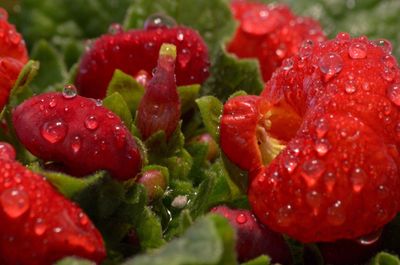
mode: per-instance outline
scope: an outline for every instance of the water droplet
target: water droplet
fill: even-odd
[[[57,104],[56,100],[53,98],[51,100],[50,98],[49,104],[48,104],[50,108],[54,108]]]
[[[313,208],[313,214],[316,215],[318,214],[318,209],[320,206],[322,201],[322,197],[321,194],[314,190],[309,192],[306,195],[306,200],[309,205]]]
[[[184,68],[187,66],[191,58],[191,54],[190,50],[184,48],[184,50],[183,48],[180,54],[179,52],[178,58],[178,62],[181,67]]]
[[[19,190],[15,188],[11,188],[4,191],[1,195],[0,199],[2,207],[4,211],[9,217],[14,218],[18,218],[28,210],[30,205],[28,194],[23,190]]]
[[[261,6],[257,8],[253,8],[248,11],[244,13],[241,25],[242,30],[247,33],[254,35],[263,35],[273,31],[281,22],[282,18],[273,12],[266,6]]]
[[[34,231],[36,234],[36,235],[40,236],[44,234],[47,229],[47,226],[43,219],[39,218],[36,221],[35,225],[34,226]]]
[[[69,85],[65,85],[62,93],[63,97],[67,99],[71,99],[75,97],[76,97],[77,93],[77,90],[75,86],[70,84]]]
[[[366,246],[371,245],[377,242],[380,238],[382,234],[382,229],[380,229],[371,233],[358,238],[356,241],[360,244]]]
[[[66,135],[68,128],[66,124],[61,120],[56,120],[44,123],[41,129],[41,134],[44,139],[50,143],[54,144],[64,139]]]
[[[381,47],[383,51],[389,54],[392,52],[392,45],[388,40],[384,39],[378,39],[380,40],[376,40],[375,43],[378,47]]]
[[[387,96],[395,105],[400,106],[400,83],[396,83],[389,86],[386,93],[387,93]]]
[[[344,40],[350,40],[350,34],[346,32],[341,32],[337,34],[336,37],[337,39]]]
[[[98,98],[94,100],[94,104],[98,107],[104,106],[103,105],[103,100],[102,100]]]
[[[287,71],[293,68],[294,63],[292,58],[288,58],[286,59],[282,62],[282,66],[283,70]]]
[[[356,192],[360,192],[364,185],[367,178],[366,173],[360,168],[356,168],[352,173],[350,178],[353,186],[353,191]]]
[[[329,223],[335,226],[338,226],[342,225],[345,221],[346,217],[344,211],[341,201],[336,201],[332,206],[328,208],[327,213],[327,219]]]
[[[89,218],[82,212],[80,212],[78,216],[80,224],[84,226],[88,224],[89,222]]]
[[[109,33],[113,35],[119,34],[124,32],[123,27],[121,24],[117,23],[113,23],[109,26],[108,30],[108,34]]]
[[[146,71],[145,70],[141,70],[136,74],[135,78],[138,83],[144,87],[146,87],[147,82],[151,79],[151,78],[150,74]]]
[[[72,141],[71,144],[71,148],[74,154],[78,153],[81,147],[81,141],[79,136],[75,136]]]
[[[321,138],[325,136],[329,129],[329,126],[327,120],[323,118],[322,118],[318,120],[317,119],[316,126],[316,133],[318,138]]]
[[[301,59],[305,59],[309,57],[312,53],[312,50],[314,45],[313,41],[309,40],[307,40],[303,42],[300,49],[299,50],[299,55]]]
[[[285,160],[284,165],[286,169],[289,172],[287,173],[291,173],[296,169],[297,165],[297,160],[295,158],[291,157],[289,157],[289,158]]]
[[[280,208],[278,211],[277,216],[276,216],[278,224],[281,226],[289,226],[293,218],[293,209],[291,205],[289,204],[285,206]]]
[[[177,24],[175,20],[171,17],[165,14],[161,13],[155,13],[157,14],[150,15],[146,20],[144,23],[144,29],[146,30],[150,30],[160,28],[171,28],[176,26]]]
[[[365,44],[363,43],[357,42],[353,42],[349,47],[348,52],[350,57],[354,59],[362,59],[366,57],[367,53],[367,48]]]
[[[317,140],[316,141],[314,147],[319,156],[323,156],[326,155],[330,148],[330,145],[327,139],[319,139]]]
[[[177,40],[181,42],[182,41],[184,40],[184,36],[183,32],[178,32],[177,36]]]
[[[304,162],[302,168],[301,174],[304,179],[309,187],[313,186],[315,185],[317,181],[323,173],[325,169],[325,166],[323,162],[317,159],[311,159]]]
[[[52,230],[55,231],[53,232],[57,234],[62,232],[64,230],[60,227],[56,227]]]
[[[99,125],[97,120],[95,116],[91,115],[85,120],[84,124],[87,129],[91,130],[95,130],[98,128],[98,124]]]
[[[395,68],[391,68],[385,67],[382,72],[381,75],[385,80],[389,82],[393,81],[394,77],[395,79],[396,73]]]
[[[341,56],[336,53],[331,52],[322,56],[318,63],[319,68],[321,72],[325,74],[328,78],[338,73],[342,70],[343,66],[343,60]]]
[[[247,222],[247,218],[245,214],[241,213],[236,217],[236,222],[239,224],[243,224]]]
[[[356,90],[357,90],[353,80],[348,80],[350,81],[346,82],[345,87],[345,92],[348,94],[352,94],[356,92]]]

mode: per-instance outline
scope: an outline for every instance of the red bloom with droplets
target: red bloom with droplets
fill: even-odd
[[[180,26],[169,28],[161,25],[156,27],[150,26],[143,30],[132,30],[125,32],[120,30],[110,34],[104,35],[95,41],[84,55],[80,64],[76,79],[76,85],[81,95],[94,98],[104,98],[106,94],[106,90],[109,83],[115,70],[119,69],[128,74],[136,76],[142,72],[152,73],[152,70],[157,66],[158,53],[162,44],[167,43],[174,44],[177,48],[176,81],[178,86],[192,84],[202,84],[208,76],[209,60],[207,47],[200,35],[192,29]]]
[[[16,30],[14,25],[9,24],[8,20],[8,14],[4,9],[0,7],[0,109],[2,109],[8,100],[9,94],[23,66],[28,60],[28,55],[25,43],[20,34]]]
[[[232,209],[223,205],[212,208],[211,212],[219,214],[227,218],[236,231],[236,250],[238,257],[237,257],[240,262],[244,262],[255,258],[261,255],[267,255],[272,258],[272,262],[282,264],[290,264],[291,261],[289,249],[282,235],[272,231],[257,221],[254,215],[249,210],[239,209]]]
[[[123,180],[135,177],[141,167],[141,156],[137,145],[131,134],[122,122],[119,117],[104,107],[99,105],[93,100],[76,95],[76,91],[67,90],[63,93],[46,93],[31,98],[19,105],[13,112],[13,122],[18,138],[28,150],[38,157],[46,161],[53,161],[62,163],[70,174],[81,176],[101,169],[108,170],[116,179]]]
[[[0,160],[0,178],[1,182],[0,189],[0,235],[0,263],[6,265],[22,264],[37,265],[49,265],[64,257],[71,256],[77,256],[90,259],[96,262],[100,262],[106,257],[105,248],[103,240],[100,234],[83,211],[74,204],[63,197],[41,176],[30,171],[10,157],[5,159],[3,151]]]
[[[231,9],[234,16],[240,23],[234,37],[227,46],[228,51],[233,53],[242,58],[258,58],[260,65],[262,74],[264,81],[268,81],[275,69],[281,65],[283,60],[297,54],[302,43],[306,40],[317,42],[325,40],[326,38],[318,22],[310,18],[295,16],[286,5],[276,4],[270,5],[254,2],[239,0],[231,1]]]
[[[234,146],[226,147],[230,141],[233,145],[251,138],[254,143],[268,142],[268,137],[273,137],[275,142],[269,142],[273,147],[280,146],[282,151],[268,165],[263,158],[263,153],[272,154],[267,150],[263,149],[263,145],[256,146],[260,151],[252,150],[253,155],[242,160],[255,161],[241,167],[251,171],[249,181],[249,199],[255,213],[263,223],[275,230],[289,235],[304,242],[328,241],[356,238],[377,230],[391,220],[399,210],[400,199],[398,191],[400,186],[398,165],[400,161],[398,150],[400,142],[399,126],[400,122],[400,94],[398,90],[400,81],[400,72],[396,60],[390,53],[390,45],[385,41],[373,42],[364,37],[351,39],[348,34],[341,33],[336,39],[318,44],[306,43],[299,55],[290,59],[290,67],[281,66],[273,76],[256,102],[266,101],[271,105],[261,113],[253,112],[262,118],[253,120],[253,132],[245,130],[246,134],[235,133],[241,130],[229,122],[243,109],[235,109],[232,102],[245,100],[237,97],[226,103],[221,125],[221,136],[226,138],[222,147],[228,157],[233,160],[237,158],[233,152]],[[249,109],[257,109],[258,103],[252,103],[247,100]],[[261,124],[268,124],[261,128],[265,134],[256,134]],[[286,115],[274,115],[277,111]],[[254,149],[255,143],[248,146]]]

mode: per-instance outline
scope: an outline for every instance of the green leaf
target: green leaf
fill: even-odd
[[[235,232],[226,219],[219,216],[211,215],[210,216],[199,218],[187,231],[182,237],[173,240],[156,251],[146,254],[139,255],[123,263],[123,265],[146,265],[150,264],[155,265],[185,265],[189,264],[194,265],[224,265],[228,264],[233,265],[237,264],[235,256],[234,245]]]
[[[241,195],[239,190],[235,184],[231,180],[220,158],[210,167],[211,168],[206,171],[207,177],[199,186],[198,190],[197,195],[191,202],[190,207],[191,213],[194,218],[208,212],[212,207],[219,204],[228,203],[240,197]]]
[[[143,211],[140,215],[140,218],[138,218],[136,224],[134,224],[135,230],[137,233],[140,243],[142,250],[154,249],[162,246],[165,242],[163,239],[163,234],[161,225],[160,221],[156,215],[146,206]]]
[[[115,71],[107,89],[107,96],[117,92],[123,97],[127,104],[132,114],[135,113],[139,105],[141,99],[144,93],[144,89],[132,76],[125,73],[117,69]]]
[[[177,87],[178,92],[180,97],[181,107],[181,113],[183,114],[195,106],[195,101],[199,94],[200,89],[200,85],[196,84],[192,85],[182,86]]]
[[[39,72],[35,79],[32,82],[32,88],[37,95],[46,91],[57,84],[64,82],[67,78],[67,73],[66,66],[64,62],[61,54],[50,44],[46,40],[42,40],[37,42],[33,48],[31,54],[31,58],[40,62],[40,67]]]
[[[31,60],[23,67],[10,93],[8,106],[15,107],[21,103],[25,100],[31,97],[33,94],[32,90],[28,86],[37,74],[39,70],[39,62]]]
[[[262,80],[258,62],[254,59],[239,59],[234,55],[228,53],[223,46],[220,46],[213,60],[212,64],[210,77],[208,78],[203,87],[202,94],[214,95],[223,101],[224,101],[232,94],[239,90],[242,90],[249,94],[258,94],[262,91],[264,84]]]
[[[380,252],[374,257],[370,263],[370,265],[400,265],[400,260],[398,256],[385,252]]]
[[[219,141],[219,130],[220,118],[222,114],[223,106],[223,105],[219,99],[215,97],[211,96],[204,96],[196,100],[196,102],[198,106],[205,126],[207,130],[213,137],[218,143]]]
[[[84,259],[79,258],[75,257],[65,257],[67,258],[63,258],[63,259],[56,262],[55,265],[93,265],[97,264],[95,262]]]
[[[130,128],[132,123],[132,116],[127,104],[122,96],[118,92],[114,92],[114,93],[106,97],[103,101],[103,106],[107,108],[120,117],[121,119],[124,123],[127,128]]]
[[[81,192],[82,192],[90,186],[101,181],[106,175],[106,171],[100,171],[92,175],[83,178],[79,178],[71,176],[66,174],[53,171],[44,170],[40,167],[38,163],[32,163],[29,167],[33,171],[38,173],[43,176],[49,181],[65,196],[69,198],[72,198]]]
[[[270,263],[270,258],[268,256],[262,255],[256,258],[241,264],[242,265],[269,265]]]
[[[216,50],[219,44],[225,42],[234,32],[236,24],[233,19],[228,5],[228,1],[224,0],[205,0],[201,1],[185,0],[158,1],[134,0],[131,5],[124,23],[125,28],[142,28],[147,17],[155,13],[161,13],[166,14],[174,18],[178,24],[185,25],[197,29],[205,40],[212,53]]]

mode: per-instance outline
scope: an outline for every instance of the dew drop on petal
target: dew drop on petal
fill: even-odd
[[[350,177],[351,183],[352,181],[353,191],[357,193],[361,191],[364,185],[367,178],[366,174],[363,169],[359,168],[355,168]]]
[[[296,169],[297,165],[298,164],[296,159],[292,157],[287,158],[284,162],[284,166],[288,172],[289,173],[291,173]]]
[[[40,236],[44,234],[45,233],[47,229],[47,225],[43,219],[39,218],[38,218],[35,223],[34,227],[34,231],[36,235]]]
[[[327,120],[323,118],[317,120],[315,129],[316,131],[317,137],[320,138],[324,137],[328,131],[329,130],[329,126]]]
[[[51,99],[50,99],[49,103],[49,107],[52,108],[56,107],[57,103],[55,99],[53,98]]]
[[[336,53],[332,52],[322,56],[318,63],[319,68],[322,73],[329,76],[333,76],[333,75],[338,73],[342,70],[343,66],[343,60],[341,56]]]
[[[353,59],[362,59],[366,57],[367,55],[367,49],[365,44],[360,42],[355,42],[350,45],[348,50],[349,56]]]
[[[263,35],[273,31],[281,22],[281,17],[277,15],[267,7],[260,7],[258,8],[254,8],[244,13],[241,25],[242,30],[248,34],[257,35]]]
[[[318,209],[320,206],[322,202],[322,195],[318,192],[314,190],[309,192],[306,195],[306,200],[309,206],[311,206],[313,209],[313,214],[316,215],[318,214]]]
[[[392,45],[388,40],[384,39],[378,39],[380,40],[376,40],[375,43],[378,47],[381,47],[383,51],[389,54],[392,52]]]
[[[396,83],[389,86],[386,92],[387,96],[395,105],[400,106],[400,83]]]
[[[326,155],[330,148],[330,145],[327,139],[318,139],[315,143],[314,147],[319,156],[323,156]]]
[[[395,68],[393,68],[385,67],[382,72],[381,74],[382,78],[383,78],[387,81],[389,82],[394,81],[392,80],[396,77],[396,73]]]
[[[293,208],[289,203],[288,205],[281,207],[278,211],[277,216],[276,214],[277,221],[280,226],[285,226],[283,227],[289,226],[292,221],[293,213]]]
[[[299,50],[299,55],[301,59],[305,59],[309,57],[312,53],[312,51],[314,44],[312,40],[305,40],[302,44]]]
[[[352,80],[348,80],[350,81],[346,82],[345,87],[345,92],[348,94],[352,94],[356,92],[356,90],[357,90],[355,85],[353,81]]]
[[[71,99],[75,97],[76,97],[77,93],[77,90],[75,86],[71,84],[67,85],[65,85],[62,93],[63,97],[67,99]]]
[[[341,201],[336,201],[332,206],[328,208],[327,213],[327,221],[331,224],[335,226],[339,226],[343,224],[345,222],[346,218],[342,203]]]
[[[30,203],[28,195],[24,190],[20,190],[15,188],[11,188],[2,192],[0,199],[1,205],[3,209],[3,210],[9,217],[14,218],[18,218],[28,210],[30,206]]]
[[[85,127],[90,130],[95,130],[98,128],[98,124],[99,125],[97,120],[95,116],[91,115],[84,121],[84,123]]]
[[[245,214],[241,213],[236,217],[236,222],[239,224],[243,224],[247,222],[247,218]]]
[[[369,234],[362,236],[357,239],[357,242],[361,245],[362,245],[366,246],[371,245],[377,242],[380,238],[382,234],[382,229],[377,230]]]
[[[116,34],[122,33],[124,32],[123,27],[121,24],[117,23],[113,23],[109,26],[108,30],[108,34],[109,33],[113,35],[117,35]]]
[[[317,159],[311,159],[304,162],[302,168],[301,174],[309,187],[310,185],[310,187],[315,185],[317,181],[324,172],[325,170],[325,166],[323,162]]]
[[[287,71],[293,68],[294,63],[292,58],[288,58],[286,59],[282,62],[282,66],[283,70]]]
[[[61,120],[53,120],[55,121],[45,122],[41,128],[41,136],[48,142],[53,144],[59,142],[65,138],[68,128],[68,126]]]
[[[78,153],[80,151],[81,145],[81,141],[79,136],[76,136],[72,139],[71,144],[71,148],[74,154]]]
[[[171,17],[165,14],[161,13],[156,13],[152,15],[151,15],[145,20],[144,25],[144,29],[147,30],[155,29],[160,28],[171,28],[176,26],[177,24],[175,20]]]
[[[180,53],[178,55],[178,59],[177,57],[178,62],[181,67],[181,68],[185,68],[188,64],[191,58],[191,53],[189,49],[183,48]]]

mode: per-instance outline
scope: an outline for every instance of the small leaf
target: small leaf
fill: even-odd
[[[32,82],[32,87],[35,93],[38,94],[48,91],[51,87],[59,83],[63,83],[67,78],[67,73],[66,66],[63,59],[61,54],[52,46],[46,40],[42,40],[37,42],[33,48],[31,54],[31,58],[40,62],[40,67],[39,72],[35,79]]]
[[[195,106],[195,99],[198,97],[200,89],[200,85],[196,84],[192,85],[182,86],[177,87],[178,92],[180,97],[181,106],[181,110],[182,114],[186,113],[190,109]]]
[[[223,106],[223,105],[219,100],[218,98],[211,96],[204,96],[196,100],[196,102],[200,110],[201,115],[205,126],[207,130],[213,137],[218,143],[219,141],[219,130],[220,118],[222,114]]]
[[[255,94],[257,95],[263,90],[264,84],[262,80],[258,62],[254,59],[239,59],[234,55],[230,54],[221,46],[216,55],[212,63],[210,78],[204,83],[202,94],[214,95],[223,101],[224,101],[233,93],[239,90],[242,90],[249,94]]]
[[[144,87],[139,84],[132,76],[125,73],[117,69],[114,74],[108,86],[107,91],[107,97],[117,91],[123,98],[126,102],[132,114],[135,113],[139,105],[141,99],[144,93]]]
[[[270,258],[268,256],[262,255],[256,258],[241,264],[242,265],[269,265],[270,263]]]
[[[75,257],[66,257],[61,260],[57,261],[54,265],[94,265],[97,263],[88,260]]]
[[[233,265],[238,264],[235,260],[234,241],[235,233],[226,219],[219,216],[209,215],[210,216],[200,218],[190,227],[182,237],[173,240],[153,253],[139,255],[126,261],[123,265],[146,265],[150,264],[155,265],[184,265],[188,264],[195,265],[224,265],[228,264]]]
[[[400,260],[398,256],[385,252],[380,252],[374,257],[370,263],[370,265],[400,265]]]
[[[40,167],[38,163],[34,163],[30,165],[30,169],[39,174],[43,176],[57,188],[62,194],[68,198],[72,198],[92,185],[100,181],[106,176],[106,172],[100,171],[92,175],[88,176],[84,178],[79,178],[75,177],[62,173],[51,171],[45,170]]]
[[[165,242],[163,239],[162,228],[160,222],[157,216],[146,206],[141,214],[139,219],[138,217],[138,222],[134,225],[136,233],[137,232],[142,250],[145,250],[157,248],[163,245]]]
[[[130,128],[132,123],[132,116],[127,104],[122,96],[118,92],[114,92],[114,93],[106,97],[103,101],[103,106],[107,108],[120,117],[121,119],[124,123],[127,128]]]
[[[30,60],[23,68],[20,73],[10,93],[9,102],[9,106],[14,107],[15,107],[21,103],[25,100],[29,98],[33,95],[33,93],[29,87],[30,86],[28,86],[37,74],[39,70],[39,62],[31,60]]]

